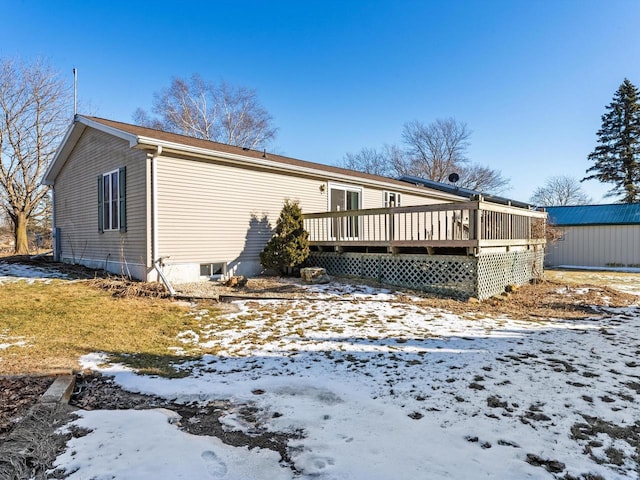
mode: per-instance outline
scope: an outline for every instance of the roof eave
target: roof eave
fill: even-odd
[[[131,148],[138,144],[137,136],[109,126],[100,123],[79,115],[76,115],[73,122],[68,129],[49,166],[43,176],[42,184],[50,186],[54,184],[57,177],[66,162],[69,155],[80,138],[86,127],[91,127],[125,140],[129,142]]]
[[[418,187],[408,184],[404,186],[378,180],[364,178],[302,166],[292,165],[270,160],[266,158],[258,159],[246,156],[198,147],[188,146],[180,143],[163,141],[150,137],[137,136],[137,148],[156,150],[159,145],[163,152],[185,153],[199,157],[223,159],[232,163],[244,165],[250,165],[265,169],[281,171],[288,171],[306,175],[319,177],[327,179],[353,183],[357,177],[357,182],[361,184],[416,193],[424,196],[426,187]],[[431,196],[448,201],[456,201],[465,200],[463,196],[450,194],[432,189],[428,189]]]

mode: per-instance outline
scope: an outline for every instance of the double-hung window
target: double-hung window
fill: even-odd
[[[99,230],[101,232],[117,230],[124,232],[126,231],[126,212],[125,197],[126,193],[125,174],[125,166],[98,176],[98,208],[99,212],[98,216]]]
[[[397,207],[401,206],[401,194],[396,192],[384,191],[384,207],[386,208],[393,207]]]

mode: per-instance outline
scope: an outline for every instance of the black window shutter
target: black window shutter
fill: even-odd
[[[98,175],[98,229],[99,233],[104,233],[104,213],[103,208],[104,210],[103,186],[103,175]]]
[[[120,232],[124,233],[127,231],[126,214],[126,167],[124,166],[119,168],[119,176],[118,180],[119,186],[119,214]]]

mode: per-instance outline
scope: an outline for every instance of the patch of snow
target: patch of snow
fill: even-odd
[[[303,432],[303,437],[289,442],[291,457],[300,475],[279,467],[277,455],[271,452],[223,447],[216,439],[202,438],[197,442],[214,442],[211,448],[199,443],[182,450],[186,435],[151,411],[142,424],[134,424],[146,412],[87,412],[78,425],[94,430],[90,439],[73,441],[56,465],[77,470],[75,478],[99,478],[107,472],[124,472],[115,478],[158,479],[148,464],[193,478],[240,478],[240,465],[260,465],[261,471],[243,478],[308,478],[346,480],[404,478],[516,478],[559,479],[543,467],[526,463],[528,453],[566,465],[560,476],[600,475],[608,479],[636,479],[638,466],[632,459],[632,447],[623,440],[600,434],[583,441],[573,437],[572,428],[594,418],[622,429],[633,427],[639,416],[637,382],[640,371],[636,353],[640,348],[640,309],[609,309],[609,316],[577,320],[545,319],[524,321],[504,317],[471,319],[414,304],[394,302],[395,293],[366,288],[348,292],[352,301],[332,301],[331,296],[343,295],[330,287],[314,286],[327,295],[326,301],[238,301],[239,311],[218,323],[202,311],[202,331],[184,331],[192,346],[215,349],[218,355],[208,355],[182,366],[191,372],[187,378],[170,379],[139,375],[123,365],[103,365],[106,357],[100,354],[85,355],[81,364],[114,376],[116,382],[127,390],[157,395],[183,403],[228,399],[239,405],[249,403],[258,408],[261,425],[272,432]],[[226,473],[205,477],[198,469],[207,455],[224,461]],[[255,427],[232,409],[221,419],[228,428],[249,432]],[[626,459],[620,467],[600,462],[611,447],[624,453]],[[125,446],[135,450],[136,475],[125,474],[133,461]],[[583,453],[590,439],[603,443],[589,455]],[[172,447],[165,450],[152,441],[156,436]]]
[[[60,272],[53,270],[40,268],[35,266],[10,263],[0,261],[0,284],[21,281],[25,281],[29,283],[33,283],[37,281],[41,281],[47,283],[54,279],[67,279],[68,276]]]
[[[5,330],[5,333],[0,333],[0,346],[0,350],[5,350],[11,347],[24,347],[28,345],[28,341],[23,336],[13,337],[7,334],[7,330]]]
[[[74,426],[91,430],[86,436],[71,439],[68,443],[66,452],[57,458],[54,468],[63,468],[69,473],[68,480],[78,480],[91,478],[110,479],[172,479],[176,478],[242,480],[264,478],[279,480],[293,479],[292,473],[278,466],[279,455],[273,451],[256,448],[250,451],[245,447],[230,447],[217,438],[191,435],[180,431],[176,425],[176,414],[162,409],[150,410],[78,411],[80,418],[73,422]]]
[[[606,267],[586,266],[564,265],[559,265],[552,268],[564,269],[583,270],[606,271],[617,272],[636,273],[640,273],[640,268],[630,267]]]
[[[23,340],[19,340],[9,343],[0,343],[0,350],[2,350],[6,349],[10,347],[22,347],[28,344],[27,343],[27,342]]]

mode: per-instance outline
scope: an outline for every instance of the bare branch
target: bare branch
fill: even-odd
[[[26,253],[26,226],[47,194],[47,189],[40,184],[40,178],[54,156],[58,144],[71,118],[70,105],[71,91],[49,66],[40,61],[29,64],[10,59],[0,59],[0,200],[14,223],[15,247],[17,253]]]
[[[263,147],[275,138],[277,129],[271,126],[272,118],[259,102],[256,91],[243,87],[233,87],[223,81],[218,85],[204,81],[199,75],[194,74],[189,81],[175,77],[169,87],[154,95],[152,110],[153,116],[139,108],[134,114],[134,120],[140,125],[209,140],[250,148]]]
[[[579,182],[576,178],[568,176],[555,176],[547,179],[545,185],[536,189],[530,198],[530,202],[539,206],[556,206],[579,205],[587,205],[593,201],[582,189]]]

